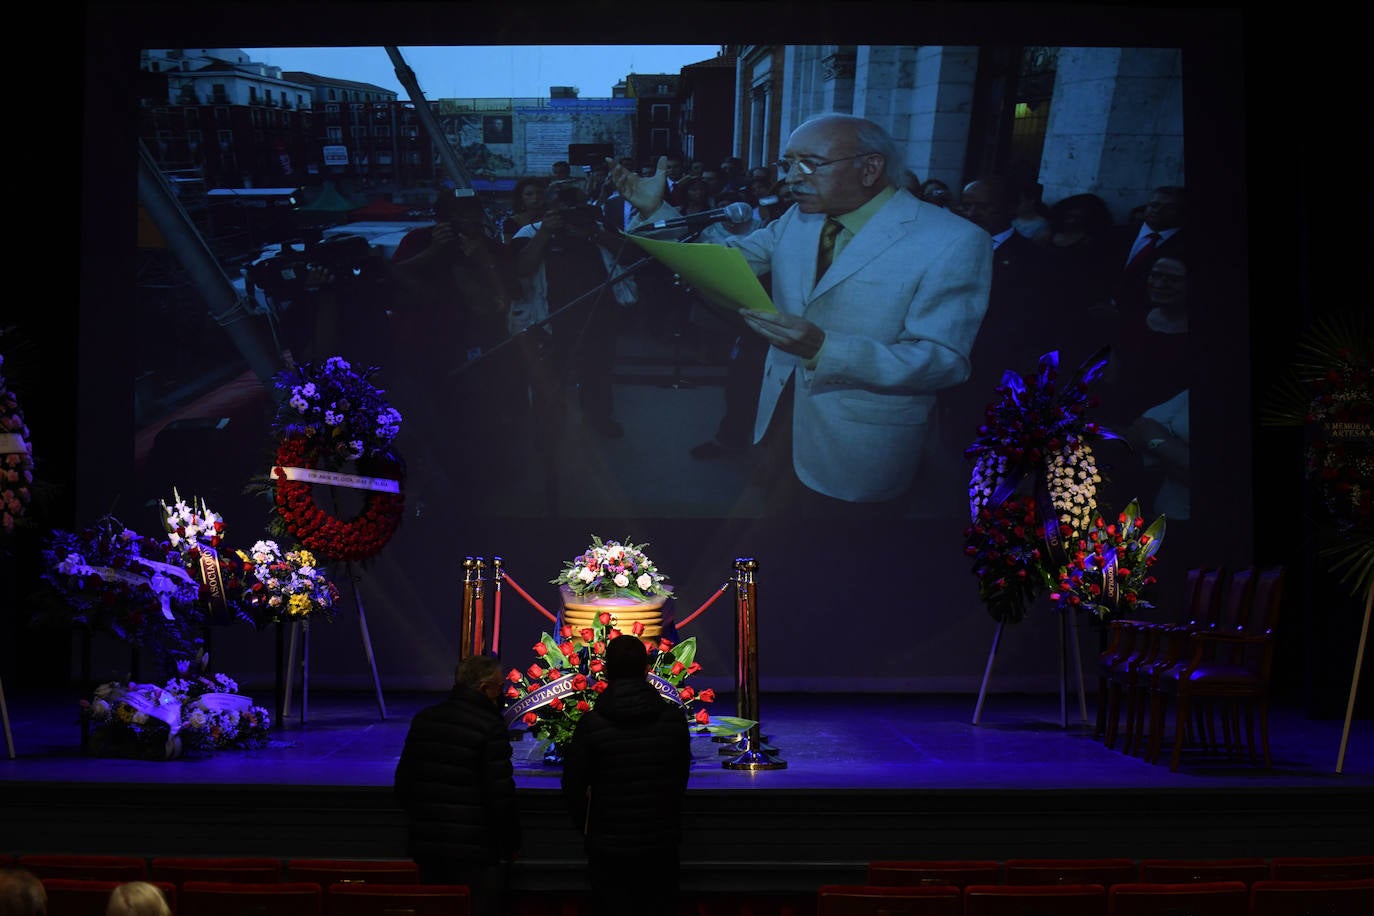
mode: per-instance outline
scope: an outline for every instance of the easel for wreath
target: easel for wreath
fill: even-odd
[[[295,670],[298,664],[301,678],[301,699],[300,724],[305,725],[308,715],[310,622],[308,617],[290,623],[289,647],[283,650],[284,624],[277,624],[277,693],[278,701],[277,715],[279,723],[284,719],[291,704],[291,695],[295,679]],[[359,585],[360,575],[355,575],[352,562],[346,562],[344,567],[354,598],[364,651],[371,671],[380,717],[384,721],[387,714]],[[296,657],[299,638],[299,658]]]
[[[1354,711],[1359,680],[1366,646],[1372,611],[1374,611],[1374,582],[1367,591],[1362,626],[1358,644],[1351,685],[1348,696],[1347,708],[1343,726],[1335,772],[1339,775],[1342,771]],[[4,697],[0,696],[0,702]]]
[[[741,753],[721,763],[724,769],[758,770],[784,769],[788,765],[763,745],[758,700],[758,623],[755,576],[758,564],[752,557],[736,558],[734,577],[723,584],[699,607],[676,625],[681,629],[703,614],[733,583],[736,595],[737,652],[736,716],[755,722],[729,751]],[[483,573],[487,567],[484,558],[469,556],[464,561],[464,586],[460,617],[460,658],[487,651],[484,636],[485,602]],[[544,608],[508,574],[499,555],[493,558],[494,577],[491,651],[498,655],[502,610],[502,585],[506,582],[538,612],[553,624],[559,618]]]
[[[1059,611],[1059,674],[1060,724],[1063,729],[1068,727],[1067,699],[1069,683],[1068,674],[1068,643],[1072,644],[1072,657],[1075,670],[1080,713],[1083,723],[1088,721],[1081,657],[1076,629],[1072,627],[1070,619],[1071,611],[1063,609]],[[974,725],[979,724],[987,688],[996,654],[1005,625],[1005,621],[999,621],[993,638],[972,721]]]

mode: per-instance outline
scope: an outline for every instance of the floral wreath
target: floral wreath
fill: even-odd
[[[1321,552],[1331,559],[1331,571],[1343,573],[1340,581],[1350,583],[1354,595],[1361,598],[1374,588],[1374,487],[1369,482],[1374,479],[1374,350],[1368,319],[1360,315],[1327,315],[1315,322],[1299,343],[1298,357],[1283,378],[1274,403],[1267,408],[1261,420],[1268,426],[1299,426],[1305,428],[1304,468],[1341,540]]]
[[[16,395],[8,386],[2,371],[0,371],[0,532],[9,533],[26,514],[31,500],[31,492],[33,460],[30,434]],[[4,357],[0,353],[0,370],[3,370]]]
[[[277,374],[276,387],[290,395],[276,417],[280,435],[270,481],[273,488],[274,533],[289,533],[307,549],[331,561],[363,561],[378,555],[398,529],[404,508],[404,466],[391,446],[401,423],[401,414],[387,404],[382,391],[371,384],[376,366],[357,374],[344,359],[331,356],[318,370],[306,363]],[[362,509],[349,520],[321,509],[315,498],[315,485],[321,483],[346,486],[366,491]],[[362,476],[338,472],[350,462],[374,476]]]
[[[1148,607],[1139,592],[1155,580],[1146,573],[1163,536],[1164,517],[1140,532],[1139,505],[1133,501],[1111,526],[1100,516],[1096,487],[1102,480],[1090,442],[1121,437],[1085,416],[1099,402],[1087,391],[1108,364],[1109,348],[1103,348],[1080,365],[1064,386],[1059,386],[1058,350],[1044,354],[1029,385],[1016,371],[1007,370],[974,441],[963,453],[975,461],[969,483],[970,524],[965,530],[965,554],[973,560],[973,574],[978,578],[980,599],[998,622],[1017,622],[1042,590],[1058,588],[1052,595],[1060,609],[1085,609],[1101,620],[1126,607]]]
[[[577,630],[566,624],[560,628],[558,640],[546,632],[532,648],[538,659],[525,670],[512,669],[507,673],[505,720],[510,728],[525,727],[537,737],[558,747],[570,740],[577,724],[608,685],[604,671],[606,644],[620,634],[613,611],[602,611],[590,626]],[[644,625],[636,620],[631,627],[632,634],[643,639],[649,658],[648,682],[663,696],[679,705],[697,733],[732,737],[756,724],[751,720],[709,714],[703,706],[715,700],[713,689],[698,690],[682,682],[702,668],[695,660],[696,641],[694,636],[675,644],[666,638],[643,638]]]

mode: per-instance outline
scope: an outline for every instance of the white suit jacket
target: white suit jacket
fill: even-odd
[[[932,417],[936,391],[965,381],[970,371],[969,354],[988,304],[992,259],[991,236],[971,222],[899,190],[842,249],[818,284],[813,280],[823,214],[804,214],[795,205],[767,227],[725,243],[740,250],[756,274],[771,273],[771,295],[778,310],[806,317],[826,333],[815,368],[807,368],[801,358],[771,347],[766,358],[755,424],[755,443],[763,438],[788,379],[796,378],[793,420],[793,466],[801,482],[822,494],[848,501],[881,501],[902,495],[916,474]],[[662,219],[667,207],[649,219]]]

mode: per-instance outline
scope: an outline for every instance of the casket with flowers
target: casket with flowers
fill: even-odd
[[[630,541],[604,540],[594,535],[588,548],[566,562],[559,574],[551,582],[560,586],[562,609],[560,624],[571,624],[574,634],[594,624],[601,611],[612,611],[621,630],[628,630],[633,622],[643,623],[642,636],[649,638],[660,636],[664,628],[663,609],[672,594],[667,575],[661,572],[645,552],[648,544],[635,544]]]

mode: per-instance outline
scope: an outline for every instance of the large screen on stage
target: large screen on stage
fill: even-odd
[[[1019,188],[1013,246],[1031,245],[1049,278],[1003,273],[975,349],[1016,365],[974,365],[971,380],[913,404],[903,388],[858,382],[856,399],[893,404],[874,424],[923,416],[921,437],[873,437],[864,449],[905,448],[911,484],[872,518],[824,517],[768,502],[776,469],[752,443],[766,348],[738,321],[656,263],[636,268],[637,294],[622,302],[609,290],[544,334],[499,319],[479,344],[453,330],[454,317],[373,265],[398,243],[350,212],[383,203],[406,209],[405,229],[431,225],[433,201],[454,191],[441,160],[403,188],[404,154],[362,170],[328,165],[325,150],[357,135],[319,132],[319,158],[283,162],[267,109],[248,121],[197,125],[198,155],[221,164],[232,131],[241,174],[297,195],[285,204],[233,182],[239,198],[204,222],[210,248],[256,233],[265,248],[206,280],[151,228],[132,124],[147,122],[139,52],[176,43],[273,49],[272,65],[293,72],[292,49],[346,43],[361,61],[387,57],[385,48],[445,44],[455,73],[476,45],[525,42],[493,16],[490,23],[436,30],[431,5],[329,6],[328,42],[277,24],[190,20],[104,34],[88,67],[113,74],[87,102],[87,120],[109,144],[87,135],[87,175],[105,179],[83,203],[83,294],[79,346],[78,514],[115,507],[127,525],[158,531],[157,500],[193,493],[227,516],[230,542],[245,547],[264,535],[270,503],[251,487],[273,465],[275,403],[252,361],[263,345],[321,361],[334,355],[366,368],[403,419],[394,446],[404,465],[404,516],[379,557],[336,572],[356,582],[384,680],[401,687],[442,687],[452,675],[464,558],[500,559],[519,589],[504,590],[501,655],[521,664],[559,601],[550,580],[597,536],[643,542],[674,585],[677,620],[693,615],[705,676],[728,688],[736,669],[733,601],[709,602],[732,578],[736,557],[757,560],[763,684],[774,689],[971,691],[985,675],[997,624],[982,605],[965,550],[972,444],[1003,369],[1035,377],[1033,349],[1060,350],[1064,376],[1101,346],[1113,345],[1101,384],[1101,421],[1123,433],[1146,414],[1152,431],[1134,444],[1108,438],[1097,444],[1099,503],[1110,512],[1137,498],[1148,517],[1170,514],[1160,565],[1160,600],[1174,596],[1206,533],[1197,508],[1225,506],[1231,520],[1249,516],[1247,433],[1248,361],[1244,247],[1244,154],[1236,45],[1212,17],[1175,17],[1149,28],[1147,47],[1112,24],[1048,13],[1014,36],[995,22],[979,37],[963,16],[946,38],[937,17],[902,47],[877,21],[827,37],[800,34],[781,45],[737,45],[731,112],[717,140],[675,156],[714,171],[730,155],[778,180],[774,162],[799,122],[830,109],[869,117],[897,135],[903,188],[940,178],[957,210],[969,181],[1007,177]],[[557,99],[450,117],[448,141],[473,172],[494,245],[522,170],[552,178],[540,156]],[[337,294],[325,304],[298,288],[263,297],[247,266],[324,227],[347,234],[350,224],[374,246],[357,260],[335,245]],[[1126,325],[1108,295],[1142,219],[1162,206],[1185,208],[1184,231],[1199,241],[1143,286],[1138,322]],[[1045,598],[1001,642],[992,688],[1035,691],[1058,683],[1058,618]],[[317,684],[368,685],[358,638],[340,629],[317,643]],[[590,136],[585,126],[612,120],[565,105],[570,140],[608,145],[645,166],[656,160],[630,145],[646,131]],[[261,634],[230,629],[219,645],[248,680],[272,676]],[[760,39],[747,17],[698,34],[708,43]],[[216,314],[199,292],[205,283],[231,282],[244,299]],[[729,414],[745,414],[746,443],[715,449]],[[184,120],[143,142],[154,160],[167,153]],[[341,515],[359,511],[362,497],[346,491],[320,497]],[[1078,620],[1084,659],[1096,650],[1101,627]],[[552,279],[566,298],[597,270]],[[1166,437],[1181,443],[1181,461],[1148,454]],[[451,73],[417,71],[421,86],[460,84]],[[165,169],[191,195],[196,172]],[[380,31],[360,19],[364,8],[387,20]],[[713,113],[690,113],[698,138]],[[357,80],[348,66],[316,76]],[[170,99],[156,117],[185,117]],[[563,41],[536,27],[534,45]],[[612,88],[581,86],[582,102]],[[838,456],[854,443],[823,441]],[[953,218],[976,222],[976,207]]]

